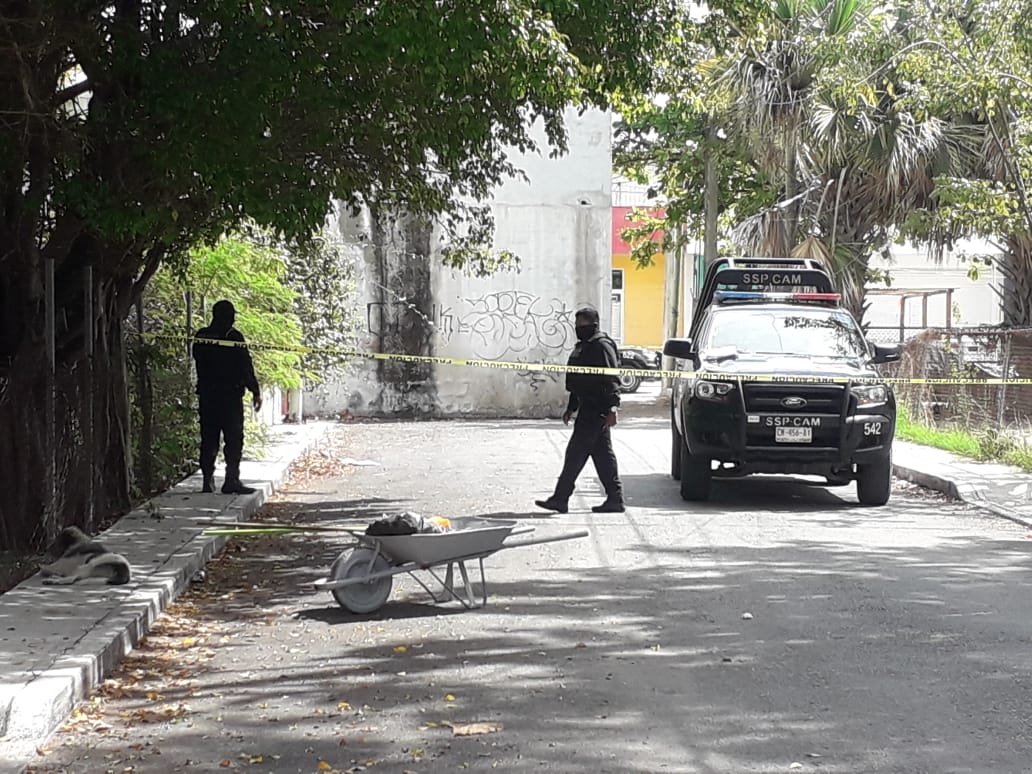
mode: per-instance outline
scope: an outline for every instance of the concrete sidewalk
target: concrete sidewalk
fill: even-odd
[[[896,440],[893,447],[894,472],[896,477],[942,493],[1023,525],[1032,527],[1032,474],[1014,466],[971,460],[939,449]]]
[[[145,635],[158,615],[180,594],[225,541],[226,537],[202,537],[199,522],[215,518],[231,522],[250,518],[283,480],[291,464],[324,435],[332,422],[321,422],[298,425],[277,425],[270,428],[270,442],[264,460],[243,462],[241,478],[258,491],[251,495],[202,494],[199,472],[121,519],[100,537],[108,548],[127,557],[133,568],[133,582],[124,586],[110,586],[95,581],[71,586],[44,586],[38,573],[0,597],[0,772],[22,772],[37,749],[68,716],[73,707],[104,679],[113,667]],[[223,471],[218,470],[215,478],[220,485]]]

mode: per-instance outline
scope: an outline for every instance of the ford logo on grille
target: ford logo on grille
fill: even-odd
[[[803,398],[798,396],[789,396],[782,399],[780,403],[783,407],[792,409],[797,408],[801,408],[807,405],[807,401]]]

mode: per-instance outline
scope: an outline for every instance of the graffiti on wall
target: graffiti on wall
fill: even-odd
[[[538,393],[542,387],[559,383],[564,374],[550,371],[520,370],[515,372],[520,378],[525,379],[528,383],[532,392]]]
[[[491,293],[476,299],[464,299],[457,308],[449,307],[442,309],[435,323],[441,342],[447,344],[461,338],[470,348],[469,356],[487,360],[520,359],[532,353],[540,357],[558,358],[572,349],[574,339],[573,320],[574,311],[559,299],[548,300],[528,292],[517,290],[509,290]]]

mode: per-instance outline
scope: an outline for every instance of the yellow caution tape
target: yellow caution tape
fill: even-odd
[[[1015,385],[1032,385],[1032,378],[926,377],[850,377],[692,371],[657,369],[616,368],[521,362],[392,353],[380,353],[342,348],[318,348],[299,346],[265,345],[219,339],[197,338],[149,333],[143,333],[144,338],[166,339],[228,347],[244,347],[252,349],[304,353],[328,354],[377,360],[453,366],[550,373],[580,373],[596,375],[639,375],[643,377],[680,379],[685,378],[703,379],[728,382],[763,382],[801,384],[879,384],[936,386],[941,385],[979,385],[992,386]]]

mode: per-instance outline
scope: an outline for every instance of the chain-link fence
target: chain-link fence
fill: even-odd
[[[974,381],[990,378],[1032,378],[1032,329],[956,328],[952,329],[928,329],[903,343],[901,361],[884,367],[883,374],[890,377],[913,378],[972,379],[972,384],[903,384],[896,387],[898,401],[905,404],[912,417],[924,421],[943,421],[970,428],[1010,428],[1025,433],[1032,417],[1032,385],[986,385]]]

